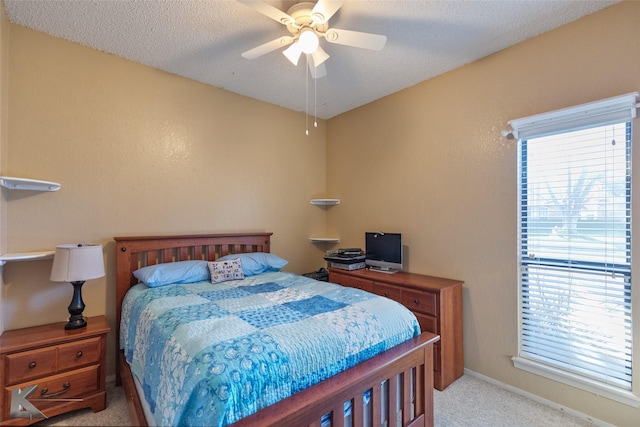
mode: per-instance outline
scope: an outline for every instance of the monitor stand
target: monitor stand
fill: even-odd
[[[368,270],[373,271],[388,274],[394,274],[400,271],[399,269],[395,269],[386,267],[370,266]]]

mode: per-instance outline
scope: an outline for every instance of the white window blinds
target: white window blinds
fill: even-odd
[[[520,356],[583,377],[625,390],[631,390],[632,372],[631,294],[631,118],[635,117],[636,93],[623,97],[586,105],[510,122],[519,138],[520,176],[519,260],[520,264]],[[626,104],[615,113],[609,106]]]
[[[578,130],[596,126],[626,122],[636,117],[638,92],[567,108],[510,121],[509,125],[513,128],[513,137],[525,140],[535,137],[547,136],[572,130]]]

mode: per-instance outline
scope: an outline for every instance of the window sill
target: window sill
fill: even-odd
[[[632,407],[636,408],[640,407],[640,398],[630,391],[624,390],[567,372],[531,360],[518,357],[512,357],[513,364],[516,368],[581,389]]]

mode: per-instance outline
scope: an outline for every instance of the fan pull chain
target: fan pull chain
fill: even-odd
[[[306,106],[305,110],[306,120],[306,128],[305,133],[308,137],[309,133],[308,119],[309,113],[308,115],[309,107],[309,83],[308,85],[309,79],[309,70],[308,55],[304,55],[306,56],[306,81],[305,79],[306,87]]]
[[[314,81],[314,128],[317,128],[317,78],[315,78]]]

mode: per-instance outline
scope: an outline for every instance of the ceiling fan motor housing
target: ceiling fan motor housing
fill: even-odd
[[[306,2],[302,2],[294,5],[288,10],[287,14],[291,16],[296,21],[293,23],[286,23],[285,25],[293,37],[297,36],[303,28],[312,28],[316,34],[323,35],[325,34],[328,28],[328,23],[323,21],[327,20],[321,14],[317,13],[318,17],[314,20],[311,15],[312,10],[316,3]]]

